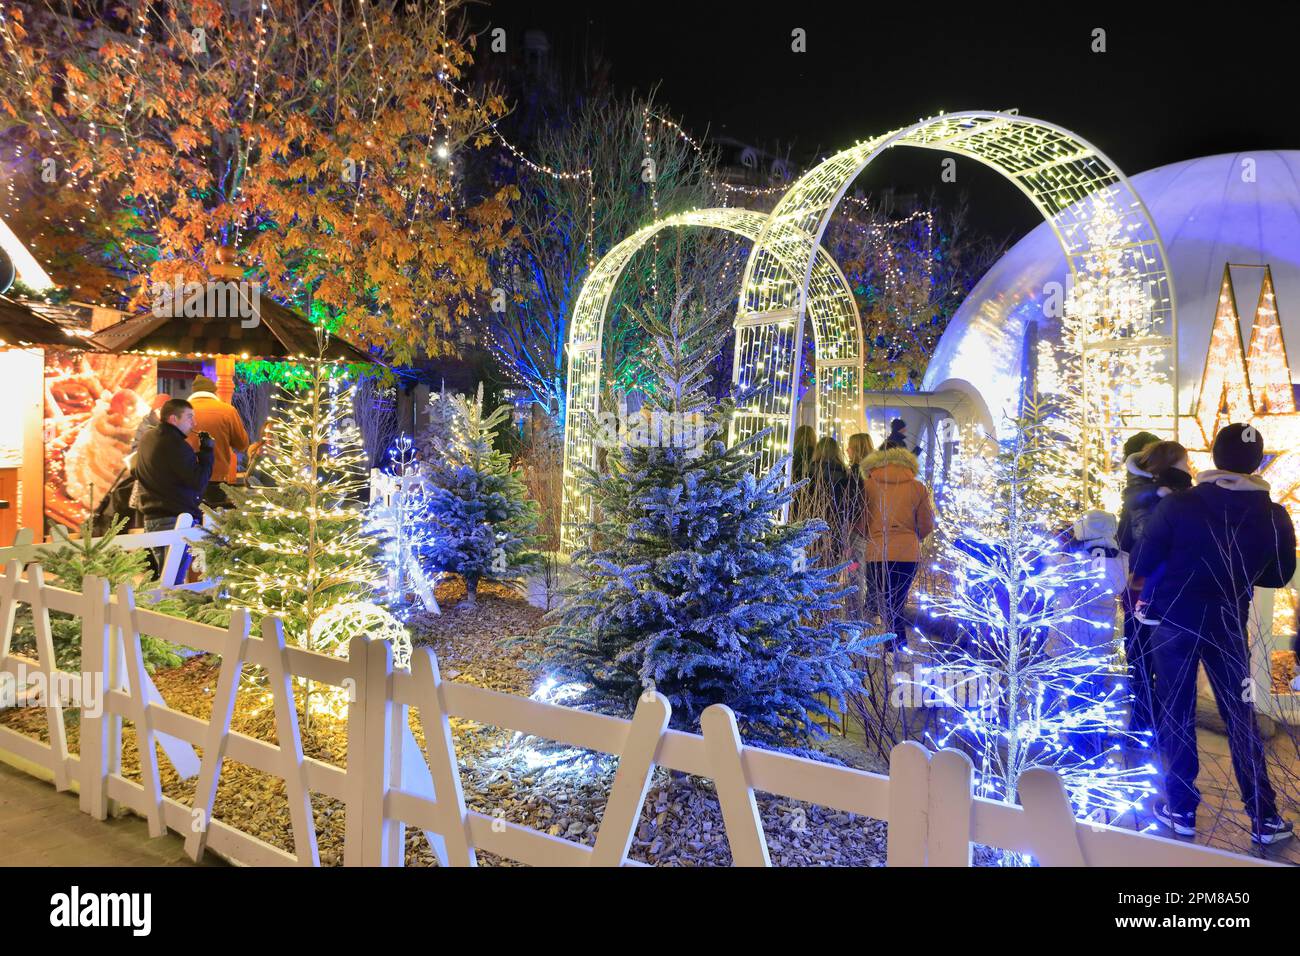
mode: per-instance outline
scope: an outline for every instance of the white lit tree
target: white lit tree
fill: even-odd
[[[265,449],[259,463],[259,485],[229,489],[235,508],[211,511],[212,533],[199,542],[209,576],[221,578],[218,606],[248,608],[255,621],[272,614],[283,621],[286,638],[302,648],[329,654],[343,653],[350,638],[362,630],[371,631],[386,613],[372,603],[379,570],[373,537],[367,533],[361,495],[367,484],[366,456],[343,380],[332,373],[331,363],[311,361],[296,380],[297,388],[284,390],[268,424]],[[402,638],[389,626],[398,659],[403,656]],[[313,686],[306,684],[307,723],[312,712]]]
[[[1136,807],[1153,791],[1150,764],[1128,767],[1119,759],[1121,742],[1148,743],[1124,731],[1125,707],[1131,696],[1114,672],[1114,605],[1103,570],[1095,555],[1063,552],[1042,515],[1029,501],[1042,494],[1032,463],[1050,437],[1039,434],[1042,424],[1022,418],[998,454],[966,461],[964,479],[996,492],[984,498],[986,513],[952,535],[949,552],[951,587],[919,598],[923,612],[955,621],[960,637],[940,652],[921,678],[899,680],[940,699],[943,716],[938,730],[928,735],[933,747],[959,747],[975,761],[978,794],[993,799],[1014,801],[1019,778],[1030,768],[1047,768],[1061,775],[1078,815],[1092,819],[1111,818]]]

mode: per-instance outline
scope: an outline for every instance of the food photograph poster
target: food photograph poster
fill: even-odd
[[[52,522],[75,528],[94,511],[123,470],[137,427],[149,412],[157,387],[156,359],[140,356],[47,351],[44,364],[45,516]]]

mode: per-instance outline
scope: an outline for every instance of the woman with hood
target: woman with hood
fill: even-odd
[[[907,621],[903,614],[921,555],[922,542],[935,529],[935,519],[928,488],[917,478],[919,465],[915,456],[904,448],[884,448],[866,457],[860,465],[864,501],[859,534],[866,539],[865,566],[868,591],[884,626],[896,635],[887,647],[895,649],[906,644]]]
[[[1156,440],[1125,460],[1129,478],[1125,488],[1119,526],[1118,542],[1120,549],[1128,554],[1130,567],[1137,562],[1146,527],[1157,506],[1168,495],[1191,487],[1192,479],[1186,449],[1177,442]],[[1150,641],[1153,621],[1143,621],[1136,609],[1139,596],[1135,589],[1129,587],[1124,594],[1125,630],[1125,653],[1134,697],[1129,728],[1135,734],[1155,730],[1155,692]]]

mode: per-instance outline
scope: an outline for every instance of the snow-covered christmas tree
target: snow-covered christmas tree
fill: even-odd
[[[430,569],[458,574],[465,581],[467,596],[461,607],[475,607],[480,580],[513,581],[539,562],[537,530],[539,519],[536,503],[528,500],[520,474],[512,466],[509,456],[493,447],[498,428],[510,421],[510,406],[501,406],[488,415],[483,411],[483,388],[481,384],[474,400],[458,395],[440,397],[431,402],[442,440],[426,444],[427,513],[430,524],[429,544],[425,551]]]
[[[705,393],[709,366],[726,332],[675,309],[666,321],[651,326],[658,360],[649,362],[657,379],[639,421],[633,421],[608,450],[609,474],[584,471],[582,492],[590,494],[598,517],[581,528],[587,543],[573,556],[572,578],[548,634],[553,663],[566,679],[587,682],[609,704],[630,711],[647,688],[663,693],[673,705],[673,725],[698,732],[701,711],[718,702],[733,708],[743,734],[753,742],[796,747],[823,733],[815,720],[833,718],[826,701],[839,701],[861,678],[851,656],[863,649],[860,625],[841,619],[838,612],[851,591],[834,583],[840,568],[816,567],[804,555],[825,526],[820,520],[784,524],[781,515],[793,497],[781,463],[759,479],[750,472],[766,432],[734,446],[723,441],[735,401],[716,402]]]
[[[1033,419],[1020,420],[996,456],[964,462],[964,478],[976,481],[982,468],[987,472],[977,484],[997,491],[985,497],[987,514],[954,531],[948,555],[951,590],[920,596],[922,612],[956,621],[961,639],[939,649],[936,663],[903,682],[939,699],[943,706],[942,729],[929,738],[935,748],[956,747],[969,753],[975,762],[978,794],[994,799],[1014,800],[1020,775],[1032,768],[1048,768],[1060,774],[1080,817],[1110,819],[1131,809],[1152,793],[1153,768],[1142,759],[1126,762],[1120,746],[1129,742],[1139,754],[1148,742],[1124,731],[1129,694],[1116,671],[1115,580],[1108,581],[1105,549],[1063,549],[1044,515],[1032,502],[1042,502],[1045,492],[1032,486],[1040,475],[1030,464],[1044,452]],[[946,521],[961,512],[943,512]]]

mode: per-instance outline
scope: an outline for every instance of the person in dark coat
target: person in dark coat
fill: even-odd
[[[211,476],[214,458],[214,442],[206,432],[199,432],[199,448],[197,452],[188,445],[187,437],[194,426],[194,413],[190,403],[181,399],[171,399],[164,404],[159,414],[161,422],[142,438],[132,470],[140,487],[140,496],[146,531],[166,530],[175,526],[176,517],[189,513],[197,524],[201,519],[200,502]],[[188,561],[188,549],[178,579],[183,580]],[[160,552],[156,557],[161,568],[163,556]]]
[[[1162,499],[1170,494],[1191,488],[1192,480],[1186,449],[1177,442],[1156,440],[1126,458],[1127,481],[1121,513],[1118,540],[1120,549],[1129,555],[1130,567],[1135,563],[1147,523]],[[1138,591],[1126,588],[1124,592],[1124,628],[1125,654],[1133,697],[1128,730],[1135,735],[1146,736],[1156,730],[1154,674],[1150,643],[1152,626],[1139,618],[1135,610],[1139,596]],[[1156,582],[1153,578],[1145,583],[1152,588]]]
[[[1290,838],[1294,826],[1278,815],[1251,696],[1242,692],[1251,681],[1246,618],[1255,587],[1284,587],[1296,572],[1296,533],[1286,509],[1271,501],[1267,482],[1253,474],[1263,460],[1264,437],[1250,425],[1232,424],[1220,430],[1212,446],[1215,468],[1200,472],[1192,489],[1164,497],[1147,522],[1131,572],[1144,586],[1135,614],[1158,622],[1151,639],[1157,690],[1157,741],[1166,765],[1166,801],[1156,808],[1157,819],[1181,835],[1193,835],[1200,795],[1194,783],[1199,769],[1195,724],[1198,664],[1204,667],[1227,730],[1233,768],[1252,827],[1252,840],[1265,845]]]
[[[791,478],[792,482],[796,482],[808,476],[808,468],[814,454],[817,443],[817,439],[815,431],[811,426],[803,425],[797,428],[794,434],[792,449]]]

